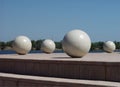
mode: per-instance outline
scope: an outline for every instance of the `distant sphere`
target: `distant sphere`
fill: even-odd
[[[109,52],[107,53],[112,53],[116,48],[115,44],[113,43],[115,42],[109,41],[108,41],[104,43],[103,47],[104,51]]]
[[[47,39],[43,41],[41,45],[41,50],[46,53],[48,53],[48,54],[53,52],[54,51],[56,46],[55,45],[54,41],[50,40],[51,39]]]
[[[13,43],[13,50],[14,50],[19,54],[24,55],[28,53],[31,49],[32,45],[31,41],[28,37],[24,36],[19,36],[17,37],[16,37]]]
[[[73,30],[67,33],[64,37],[62,41],[62,46],[64,51],[70,56],[74,58],[78,58],[82,57],[88,53],[90,49],[91,45],[91,41],[88,35],[87,36],[87,32],[86,34],[85,32],[81,30],[76,29],[74,30]]]

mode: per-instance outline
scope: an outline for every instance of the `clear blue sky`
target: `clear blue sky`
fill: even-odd
[[[48,39],[46,38],[52,39],[56,41],[58,41],[62,40],[65,34],[69,31],[73,29],[81,29],[88,33],[92,41],[100,41],[113,40],[120,41],[120,0],[0,0],[0,41],[8,41],[12,40],[17,36],[21,35],[25,35],[32,39],[36,40],[41,39]]]

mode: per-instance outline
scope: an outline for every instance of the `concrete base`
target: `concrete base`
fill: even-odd
[[[116,82],[101,81],[85,80],[67,79],[59,78],[44,77],[32,76],[24,75],[10,74],[4,73],[0,73],[0,87],[120,87],[120,83]]]
[[[31,75],[41,76],[52,77],[66,78],[75,79],[93,80],[113,81],[115,81],[120,82],[120,54],[118,53],[110,53],[112,54],[104,53],[90,53],[84,57],[82,58],[72,58],[63,53],[54,53],[52,54],[37,54],[19,55],[16,54],[12,55],[0,55],[0,72],[12,73],[16,74]]]

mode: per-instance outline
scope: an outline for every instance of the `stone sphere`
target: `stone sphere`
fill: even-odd
[[[56,46],[55,45],[54,41],[50,40],[51,39],[47,39],[43,41],[41,45],[41,50],[46,53],[48,53],[48,54],[53,52],[54,51]]]
[[[81,30],[76,29],[74,30],[73,30],[67,33],[64,37],[62,41],[62,46],[64,51],[70,56],[74,58],[74,57],[77,58],[82,57],[88,53],[90,49],[91,45],[91,41],[88,35],[87,36],[87,32],[86,34],[85,32]]]
[[[104,51],[109,52],[107,53],[112,53],[116,48],[115,44],[113,43],[115,42],[109,41],[108,41],[104,43],[103,47]]]
[[[16,37],[13,43],[13,50],[14,50],[19,54],[24,55],[28,53],[31,49],[32,45],[31,41],[28,37],[24,36],[19,36],[17,37]]]

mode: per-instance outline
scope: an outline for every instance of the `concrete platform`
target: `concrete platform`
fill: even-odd
[[[64,53],[57,53],[49,54],[39,53],[41,54],[37,54],[19,55],[15,54],[9,55],[0,55],[0,72],[12,73],[17,74],[29,75],[40,76],[53,77],[66,78],[75,79],[92,80],[98,80],[109,81],[113,81],[120,82],[120,53],[110,53],[112,54],[104,53],[90,53],[85,56],[86,57],[80,58],[72,58],[68,56]]]
[[[0,59],[4,59],[2,58],[7,59],[15,59],[30,60],[50,60],[54,61],[58,60],[65,61],[82,61],[97,62],[120,62],[120,53],[118,52],[114,52],[116,53],[89,53],[85,56],[81,58],[72,58],[67,55],[64,53],[55,53],[49,54],[41,53],[31,54],[23,55],[11,54],[7,54],[3,55],[5,54],[2,55],[1,53],[0,58]]]
[[[10,74],[6,73],[0,73],[0,87],[120,87],[120,83],[116,82],[101,81],[89,80],[84,80],[68,79],[61,78],[45,77],[32,76],[24,75]]]

